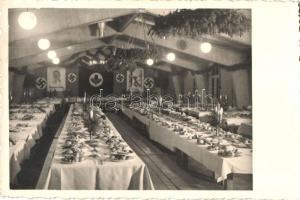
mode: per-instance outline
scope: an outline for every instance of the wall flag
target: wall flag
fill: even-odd
[[[124,75],[121,73],[117,73],[116,76],[116,81],[119,83],[123,83],[125,79]]]
[[[71,83],[72,83],[76,82],[77,78],[77,76],[74,72],[70,72],[67,76],[67,80]]]
[[[92,73],[89,78],[89,82],[91,86],[96,87],[97,87],[101,86],[103,82],[103,78],[101,74],[97,72],[93,73]]]
[[[47,84],[47,82],[45,78],[43,77],[38,77],[35,82],[36,87],[41,90],[46,88]]]
[[[150,89],[154,87],[155,82],[153,78],[149,77],[146,77],[144,80],[144,86],[146,89]]]

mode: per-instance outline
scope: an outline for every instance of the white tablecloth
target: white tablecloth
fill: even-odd
[[[154,189],[150,175],[147,168],[143,162],[137,157],[133,158],[135,159],[118,162],[111,162],[105,161],[101,164],[93,159],[83,161],[78,163],[72,164],[60,164],[58,160],[53,160],[47,179],[48,181],[45,186],[45,189],[76,190],[93,190],[97,189],[106,190],[123,190],[132,189],[137,190],[150,189]]]
[[[122,111],[128,118],[132,120],[134,115],[134,112],[130,109],[126,107],[123,107]]]
[[[252,154],[249,149],[238,149],[243,154],[239,157],[231,157],[227,158],[221,157],[217,155],[217,151],[211,151],[211,152],[206,149],[208,145],[197,145],[196,139],[188,140],[186,137],[178,135],[174,135],[175,139],[175,144],[176,148],[187,154],[190,157],[199,162],[215,173],[215,177],[218,182],[223,180],[227,178],[227,175],[231,173],[235,173],[252,174]]]
[[[30,150],[35,143],[35,141],[31,139],[26,141],[24,140],[17,141],[15,145],[9,149],[9,155],[10,173],[10,183],[16,184],[17,182],[17,174],[20,172],[21,168],[21,163],[28,158],[29,158],[30,154]]]
[[[239,127],[237,133],[238,131],[238,134],[244,135],[250,137],[252,137],[252,124],[248,124],[242,123]]]
[[[147,129],[150,125],[150,119],[146,117],[148,116],[144,116],[136,112],[134,112],[134,116],[141,122],[145,125],[146,125]]]
[[[171,151],[175,151],[175,141],[174,132],[171,130],[164,127],[158,123],[156,122],[152,121],[150,122],[149,131],[149,135],[150,139],[156,142],[161,144]]]
[[[55,98],[51,98],[45,97],[47,98],[39,99],[37,102],[37,103],[42,104],[61,104],[63,100],[61,98],[57,98],[53,97]]]
[[[30,157],[30,151],[32,147],[36,144],[36,140],[40,139],[43,133],[42,130],[45,125],[49,115],[55,111],[54,105],[48,105],[45,109],[47,113],[33,113],[34,117],[33,119],[27,121],[19,120],[9,120],[9,127],[15,127],[19,124],[24,124],[28,127],[23,127],[17,132],[9,132],[9,138],[13,140],[17,144],[10,146],[9,151],[10,173],[10,182],[16,185],[17,181],[17,175],[20,171],[22,162]],[[22,118],[24,114],[20,113],[15,113],[18,119]],[[26,106],[21,106],[26,108]]]
[[[184,108],[183,111],[188,113],[189,114],[196,116],[202,117],[206,117],[214,115],[213,114],[213,112],[209,111],[202,111],[198,109],[194,108],[191,108],[187,109],[189,108]]]
[[[70,189],[75,190],[93,190],[97,189],[106,190],[123,190],[132,189],[137,190],[150,189],[154,189],[152,181],[147,167],[141,159],[134,153],[133,155],[133,159],[116,162],[110,161],[109,159],[102,162],[102,164],[99,160],[92,158],[88,158],[82,162],[67,164],[61,164],[61,154],[62,150],[61,146],[64,142],[67,132],[66,128],[69,121],[70,111],[69,112],[66,122],[58,139],[58,143],[55,152],[44,188],[47,189],[55,189],[66,190]],[[105,153],[109,154],[110,150],[104,142],[98,140],[100,145],[99,150],[102,154]],[[110,121],[109,122],[111,129],[117,131]]]
[[[237,117],[233,118],[226,118],[225,120],[228,125],[234,125],[239,126],[243,123],[248,124],[252,124],[252,120],[248,118],[240,118]]]
[[[166,127],[161,125],[155,121],[151,120],[149,128],[149,133],[150,139],[159,143],[168,149],[172,151],[178,149],[185,153],[190,157],[194,159],[202,164],[215,173],[215,177],[217,182],[221,181],[227,178],[227,175],[231,173],[235,173],[252,174],[252,153],[250,149],[246,149],[240,148],[239,150],[242,154],[241,156],[237,157],[224,158],[217,155],[217,152],[211,152],[207,150],[205,145],[197,145],[196,139],[188,140],[185,136],[181,136]],[[133,115],[138,117],[138,113],[134,112]]]

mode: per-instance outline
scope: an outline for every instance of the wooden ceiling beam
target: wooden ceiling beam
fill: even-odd
[[[148,32],[148,28],[144,24],[144,27],[139,25],[136,23],[131,23],[128,27],[123,33],[123,34],[131,36],[141,40],[144,40],[150,43],[154,43],[158,45],[169,49],[173,49],[183,53],[193,55],[191,56],[197,57],[201,59],[217,63],[222,65],[229,66],[244,62],[247,56],[247,52],[237,51],[230,48],[224,48],[219,46],[215,44],[212,44],[212,49],[210,53],[204,53],[200,51],[200,41],[198,41],[186,38],[178,37],[171,36],[166,39],[155,37],[151,37],[144,33]],[[176,45],[179,40],[184,40],[187,45],[187,49],[181,49]]]
[[[9,17],[10,33],[9,42],[13,41],[35,37],[42,37],[49,34],[59,31],[81,26],[85,26],[102,21],[106,21],[110,19],[138,12],[138,9],[112,9],[93,9],[67,9],[61,8],[57,9],[49,8],[44,8],[40,9],[28,9],[36,15],[38,23],[34,29],[30,31],[27,31],[21,28],[18,23],[18,17],[21,12],[26,11],[26,9],[10,9],[8,15]]]
[[[201,69],[201,66],[193,62],[186,60],[177,57],[173,62],[168,60],[164,55],[166,55],[167,51],[166,50],[162,50],[162,54],[163,54],[161,58],[159,58],[159,61],[162,61],[166,63],[175,64],[183,68],[190,70],[196,71]],[[113,41],[112,44],[113,45],[119,48],[126,48],[127,43],[123,40],[117,39]],[[142,48],[144,47],[135,43],[134,43],[129,46],[136,48]]]
[[[49,50],[53,50],[78,44],[101,38],[98,36],[92,36],[88,27],[86,26],[79,27],[65,30],[64,30],[46,35],[42,38],[47,38],[51,43]],[[40,37],[32,37],[32,38],[11,42],[9,45],[9,59],[11,60],[18,59],[24,57],[36,55],[45,52],[39,48],[37,43]],[[105,27],[104,36],[103,34],[103,39],[107,39],[108,44],[111,36],[119,34],[110,27]]]
[[[108,45],[108,44],[103,42],[103,41],[96,39],[84,43],[82,44],[78,44],[71,46],[65,47],[58,49],[55,50],[59,58],[64,56],[76,54],[75,53],[86,51],[90,49],[96,48]],[[20,67],[33,64],[36,63],[44,62],[49,60],[47,56],[47,52],[44,52],[37,55],[29,56],[23,58],[12,60],[10,61],[9,65],[15,67]]]
[[[135,13],[131,14],[123,16],[118,17],[113,20],[114,21],[107,22],[108,27],[109,26],[118,32],[123,32],[129,25],[139,14],[140,13]]]

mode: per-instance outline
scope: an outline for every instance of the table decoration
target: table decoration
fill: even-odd
[[[204,95],[205,89],[202,89],[201,92],[201,110],[204,110]]]
[[[87,100],[86,91],[84,92],[83,103],[83,110],[86,111],[87,107]]]
[[[215,116],[217,125],[216,134],[217,135],[219,135],[220,131],[220,126],[222,122],[223,116],[223,109],[220,104],[219,101],[217,105],[215,108]]]

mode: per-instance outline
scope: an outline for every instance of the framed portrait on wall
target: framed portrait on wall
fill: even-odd
[[[59,91],[65,91],[66,89],[66,69],[61,67],[48,67],[47,70],[47,79],[48,83],[47,88],[48,91],[54,90]]]
[[[133,71],[127,71],[127,90],[133,92],[143,92],[144,78],[144,72],[143,68],[138,68]]]

